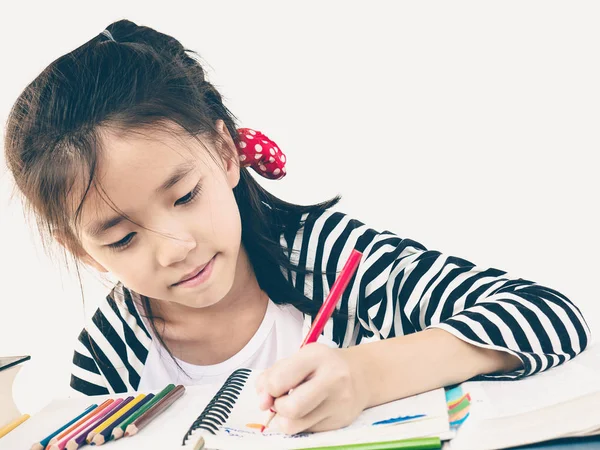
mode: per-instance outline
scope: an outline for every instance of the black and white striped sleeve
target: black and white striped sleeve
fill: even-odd
[[[87,330],[83,329],[77,339],[73,355],[71,373],[70,387],[79,393],[86,395],[100,395],[109,394],[108,385],[105,378],[100,371],[92,352],[94,352],[93,343],[90,339]]]
[[[505,271],[477,266],[467,260],[428,249],[414,240],[401,238],[390,232],[378,232],[341,213],[328,211],[316,217],[306,217],[304,226],[294,239],[292,257],[295,262],[314,268],[315,275],[296,275],[294,281],[296,288],[303,288],[306,295],[321,302],[354,247],[364,253],[356,274],[343,296],[339,310],[348,316],[347,320],[334,322],[329,331],[331,338],[344,347],[364,342],[408,334],[428,328],[440,328],[473,345],[508,352],[520,358],[524,367],[509,373],[479,376],[480,379],[512,379],[524,377],[560,364],[582,352],[590,340],[590,331],[579,309],[564,295],[552,289],[521,278],[510,278]]]
[[[74,351],[70,387],[76,391],[88,395],[121,393],[137,389],[150,346],[151,339],[133,305],[130,292],[119,283],[102,302],[78,337]]]

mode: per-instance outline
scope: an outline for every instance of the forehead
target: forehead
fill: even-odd
[[[100,139],[93,185],[87,194],[82,206],[80,220],[84,228],[92,222],[114,214],[114,207],[121,211],[132,211],[142,207],[155,197],[155,191],[181,166],[194,166],[194,172],[205,172],[215,166],[213,148],[210,140],[205,137],[196,138],[176,129],[167,129],[119,132],[113,130],[105,129],[99,133]]]
[[[198,161],[207,163],[209,154],[213,149],[209,139],[204,136],[195,137],[191,136],[175,125],[166,124],[157,129],[119,131],[114,129],[104,129],[100,131],[99,136],[98,168],[96,173],[101,177],[108,177],[132,170],[136,172],[141,169],[152,172],[169,171],[171,166],[176,166],[188,161]]]

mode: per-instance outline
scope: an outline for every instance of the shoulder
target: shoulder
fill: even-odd
[[[135,293],[124,286],[121,282],[117,282],[107,295],[101,300],[93,315],[87,319],[84,330],[92,331],[90,330],[96,328],[107,337],[114,335],[123,336],[127,331],[139,332],[143,333],[147,339],[151,339],[150,335],[138,311],[138,307],[133,303],[138,302],[139,296]]]
[[[373,254],[391,247],[398,248],[406,247],[406,251],[419,252],[428,250],[421,244],[411,239],[402,238],[393,232],[386,230],[381,231],[369,226],[362,221],[343,212],[328,209],[318,212],[304,214],[298,218],[296,226],[283,233],[281,243],[290,253],[290,259],[294,259],[294,252],[301,258],[301,254],[322,253],[326,256],[341,254],[348,256],[353,248],[365,253]]]
[[[152,340],[142,320],[134,303],[137,295],[121,284],[117,283],[100,303],[92,316],[87,320],[76,341],[73,360],[73,374],[71,384],[75,389],[88,395],[106,388],[111,392],[123,392],[137,388],[151,345]]]
[[[368,229],[372,233],[377,233],[377,231],[368,228],[363,222],[348,215],[342,212],[329,209],[307,213],[297,216],[293,227],[288,227],[283,236],[288,244],[295,247],[305,238],[324,236],[338,232],[341,234],[344,230],[348,231],[357,229],[367,231]]]

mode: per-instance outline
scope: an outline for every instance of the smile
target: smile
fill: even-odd
[[[216,254],[209,262],[202,266],[196,269],[191,273],[186,275],[178,282],[171,285],[173,287],[191,287],[196,286],[205,282],[210,277],[213,268]]]

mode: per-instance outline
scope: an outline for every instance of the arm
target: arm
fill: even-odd
[[[353,248],[363,251],[363,258],[352,283],[342,297],[340,311],[349,315],[348,320],[337,320],[329,334],[342,347],[407,335],[430,328],[438,328],[471,345],[507,353],[520,359],[522,366],[489,374],[480,373],[478,378],[510,379],[523,377],[552,367],[572,358],[585,349],[590,337],[590,331],[579,309],[564,295],[552,289],[521,278],[512,277],[502,270],[476,266],[467,260],[427,249],[415,240],[401,238],[390,232],[378,232],[340,213],[329,212],[307,220],[302,239],[296,239],[299,260],[314,261],[315,271],[338,272]],[[322,277],[315,275],[304,284],[304,292],[315,299],[323,298],[336,277],[329,274]]]
[[[361,250],[363,257],[354,278],[342,296],[339,312],[348,316],[325,329],[326,336],[334,339],[342,349],[331,349],[319,344],[309,344],[292,357],[279,361],[263,373],[257,384],[263,410],[272,406],[277,410],[280,426],[288,432],[327,430],[347,425],[366,407],[474,378],[509,379],[524,377],[560,364],[584,350],[589,341],[590,331],[578,308],[563,295],[551,289],[520,278],[514,278],[497,269],[477,267],[468,261],[429,250],[416,241],[401,238],[389,232],[379,233],[339,213],[328,212],[316,218],[308,218],[303,231],[294,238],[295,261],[310,261],[315,272],[306,278],[297,276],[293,284],[317,301],[322,301],[352,249]]]
[[[417,333],[352,347],[342,350],[353,371],[357,372],[367,388],[365,408],[428,391],[433,389],[458,383],[480,374],[511,371],[522,365],[520,359],[508,353],[486,349],[469,344],[443,330],[431,328]],[[398,382],[400,372],[402,383]]]

